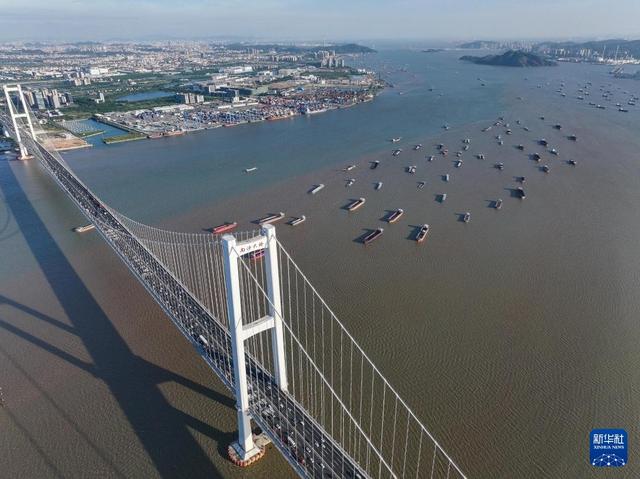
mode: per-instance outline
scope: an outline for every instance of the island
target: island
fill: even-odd
[[[519,67],[530,67],[553,66],[557,65],[557,63],[538,55],[520,50],[510,50],[500,55],[472,56],[462,56],[459,60],[485,65]]]

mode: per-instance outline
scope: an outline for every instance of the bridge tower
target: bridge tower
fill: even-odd
[[[262,457],[264,451],[256,446],[253,439],[249,409],[249,396],[245,356],[245,340],[257,334],[271,330],[274,365],[274,376],[279,387],[286,391],[288,386],[285,357],[285,350],[281,310],[282,312],[278,257],[275,226],[267,225],[262,228],[261,235],[242,242],[237,241],[233,235],[226,235],[222,238],[229,324],[232,346],[232,354],[234,373],[234,381],[238,422],[238,440],[229,447],[230,458],[237,464],[243,466],[249,465]],[[267,293],[269,301],[269,315],[247,324],[243,324],[238,263],[241,257],[261,249],[265,250],[265,260],[267,284]]]
[[[26,118],[30,133],[33,138],[35,138],[35,134],[22,89],[20,84],[13,85],[5,84],[3,88],[7,104],[15,133],[15,139],[20,150],[20,154],[19,159],[27,160],[33,157],[29,154],[21,138],[20,131],[18,125],[18,119],[22,118]],[[14,104],[11,93],[17,93],[18,107]]]

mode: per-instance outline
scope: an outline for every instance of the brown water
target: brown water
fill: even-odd
[[[163,219],[162,225],[191,232],[228,220],[248,223],[269,212],[307,215],[308,221],[295,228],[279,225],[278,236],[339,317],[469,477],[496,478],[574,477],[640,477],[638,462],[640,363],[638,316],[640,201],[638,160],[640,112],[599,111],[572,98],[584,74],[565,70],[567,99],[555,93],[561,74],[550,70],[553,84],[540,90],[524,73],[515,74],[501,91],[502,106],[482,121],[456,125],[448,132],[412,136],[398,145],[406,151],[393,159],[390,146],[344,159],[342,166],[357,162],[357,169],[344,173],[332,163],[244,194]],[[235,429],[232,399],[97,235],[71,235],[68,230],[83,220],[35,165],[0,163],[4,214],[8,220],[0,235],[3,263],[0,267],[0,379],[7,405],[0,410],[0,455],[6,477],[292,477],[292,473],[275,450],[248,472],[233,468],[223,457]],[[629,464],[621,470],[597,470],[588,465],[588,433],[595,427],[625,427],[631,440]],[[543,136],[561,153],[558,158],[543,153],[552,171],[544,175],[527,154],[544,149],[534,143]],[[367,229],[384,226],[384,236],[367,248],[355,241]],[[481,132],[502,110],[514,133],[506,136],[502,128]],[[454,154],[465,137],[473,139],[461,169],[453,168]],[[419,246],[409,239],[415,225],[431,224],[429,239]],[[524,202],[510,196],[515,176],[526,176]],[[403,207],[405,215],[393,226],[381,221],[385,211]],[[450,157],[425,161],[440,141],[449,147]],[[353,214],[341,209],[350,199],[365,196],[365,206]],[[594,72],[593,101],[607,74]],[[319,182],[328,185],[317,195],[307,195],[307,189]],[[498,197],[505,201],[500,212],[488,207]],[[456,215],[471,211],[471,222],[463,224]],[[434,200],[440,192],[449,195],[443,205]],[[377,170],[367,168],[373,158],[382,161]],[[407,165],[417,165],[416,176],[403,171]],[[640,90],[640,86],[626,81],[621,88]],[[579,136],[576,144],[563,137],[571,132]],[[410,149],[414,141],[425,144],[417,153]],[[357,183],[346,189],[343,181],[352,176]],[[497,160],[506,163],[503,172],[492,167]],[[385,182],[380,192],[372,189],[376,180]],[[497,133],[501,132],[506,144],[497,146]],[[515,123],[517,118],[532,131],[526,132]],[[570,157],[579,161],[575,168],[565,163]],[[565,126],[559,133],[551,126],[557,122]],[[449,184],[439,177],[449,172]],[[482,151],[485,161],[472,157]],[[513,147],[522,142],[524,153]]]

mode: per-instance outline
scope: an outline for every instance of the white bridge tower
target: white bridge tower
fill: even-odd
[[[28,159],[32,158],[24,145],[22,141],[18,124],[18,119],[22,118],[26,118],[30,133],[33,138],[35,138],[35,134],[22,89],[20,84],[12,85],[4,84],[3,88],[7,104],[15,133],[15,139],[18,144],[20,151],[19,159]],[[18,106],[15,105],[12,98],[11,93],[17,93]]]
[[[229,324],[231,338],[237,415],[238,419],[238,441],[233,443],[230,448],[230,455],[234,461],[240,465],[248,465],[261,457],[265,453],[255,445],[252,434],[249,410],[249,396],[245,356],[245,340],[264,331],[271,330],[274,367],[273,373],[277,384],[282,390],[287,390],[287,374],[286,370],[284,337],[283,333],[281,297],[277,245],[274,225],[267,225],[262,228],[261,235],[239,243],[233,235],[226,235],[222,238]],[[243,318],[238,267],[238,261],[242,256],[265,249],[265,259],[267,286],[267,293],[269,301],[269,314],[248,324],[243,324]]]

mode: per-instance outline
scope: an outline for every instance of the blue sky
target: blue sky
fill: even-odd
[[[266,40],[271,39],[294,40],[440,39],[453,40],[487,38],[578,38],[627,37],[640,38],[640,0],[335,0],[53,0],[0,0],[0,41],[15,40],[83,40],[218,37],[233,36]]]

